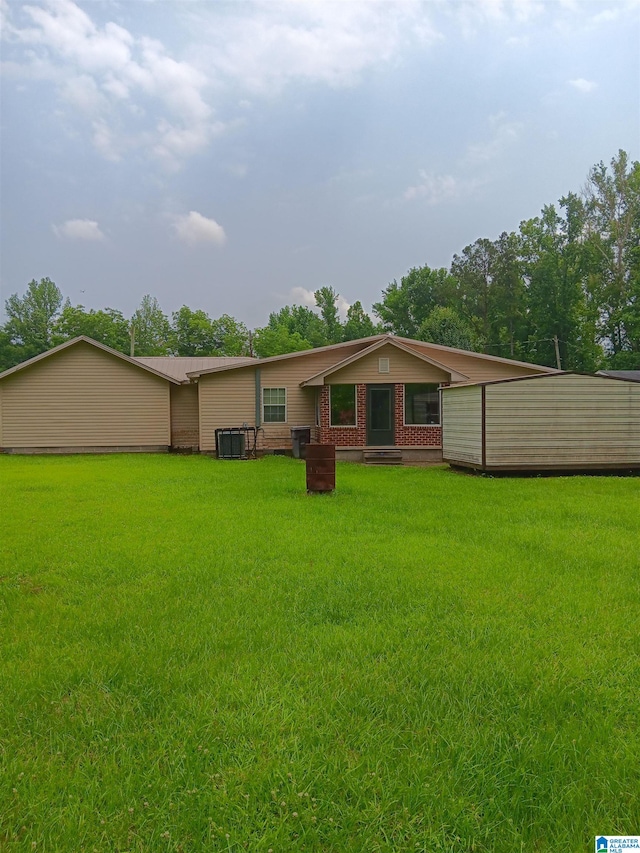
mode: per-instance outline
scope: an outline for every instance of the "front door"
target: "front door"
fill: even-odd
[[[394,385],[367,385],[367,446],[393,446],[395,442],[394,419]]]

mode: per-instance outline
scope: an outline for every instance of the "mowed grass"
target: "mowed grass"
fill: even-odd
[[[96,851],[588,851],[596,834],[640,833],[640,478],[492,479],[459,475],[447,469],[375,468],[339,464],[335,495],[306,496],[303,463],[277,457],[254,462],[220,462],[199,456],[0,457],[0,850]]]

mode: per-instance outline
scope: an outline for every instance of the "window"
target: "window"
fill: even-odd
[[[330,422],[331,426],[356,426],[356,385],[344,385],[330,385],[330,394],[331,404],[330,411],[331,415]]]
[[[263,388],[263,423],[286,423],[286,388]]]
[[[439,393],[437,384],[406,384],[404,388],[404,419],[405,425],[436,425],[440,423],[440,416]]]

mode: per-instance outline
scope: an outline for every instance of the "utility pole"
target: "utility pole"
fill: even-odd
[[[132,323],[130,327],[130,355],[133,359],[135,352],[135,325]]]
[[[561,361],[559,347],[559,343],[558,336],[554,335],[553,339],[555,350],[556,359],[558,371],[562,369],[561,365]]]

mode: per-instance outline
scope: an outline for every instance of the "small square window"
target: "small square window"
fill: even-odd
[[[263,423],[286,423],[286,388],[263,388]]]

